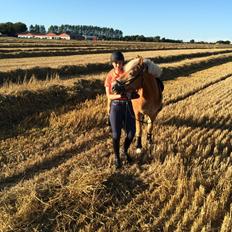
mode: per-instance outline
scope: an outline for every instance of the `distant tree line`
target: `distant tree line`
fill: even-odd
[[[0,32],[3,34],[10,36],[15,36],[19,33],[27,32],[40,34],[44,34],[48,32],[56,33],[60,34],[66,32],[73,33],[81,35],[96,36],[101,39],[121,39],[123,36],[123,32],[120,30],[111,28],[103,27],[92,26],[80,25],[67,25],[69,24],[59,26],[55,25],[51,25],[48,29],[48,31],[47,32],[44,25],[37,25],[37,24],[29,26],[29,30],[26,25],[26,24],[20,22],[14,23],[8,22],[6,23],[0,23]]]
[[[45,34],[46,32],[45,26],[44,25],[40,25],[34,24],[36,25],[30,25],[29,30],[30,33]]]
[[[178,43],[183,43],[183,40],[180,40],[168,39],[164,37],[162,38],[159,36],[150,37],[146,37],[142,35],[134,35],[130,36],[125,36],[121,38],[121,40],[130,41],[148,42],[161,42]],[[203,44],[212,44],[212,42],[198,41],[194,41],[196,40],[192,39],[188,42],[190,43]],[[219,44],[230,44],[232,43],[228,40],[220,40],[215,43]]]
[[[150,37],[146,37],[142,35],[134,35],[130,36],[125,36],[121,39],[127,41],[138,41],[142,42],[140,41],[147,42],[163,42],[178,43],[182,43],[183,41],[184,40],[180,40],[168,39],[164,37],[162,39],[160,36]]]
[[[19,33],[25,32],[27,31],[27,27],[26,24],[25,24],[21,22],[11,23],[13,22],[8,22],[6,23],[0,23],[0,32],[3,34],[10,36],[15,36]]]
[[[231,42],[229,40],[223,41],[224,40],[220,40],[215,43],[220,44],[230,44]]]
[[[107,39],[121,39],[123,36],[123,32],[117,29],[110,28],[104,27],[91,26],[81,25],[71,25],[65,24],[67,25],[56,26],[58,25],[52,25],[48,28],[48,32],[59,33],[69,32],[74,33],[81,35],[97,36],[98,38]]]

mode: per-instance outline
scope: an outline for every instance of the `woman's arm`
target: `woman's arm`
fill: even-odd
[[[121,94],[116,94],[112,93],[114,94],[110,93],[110,91],[109,87],[105,87],[105,89],[108,100],[112,100],[116,99],[121,98]]]

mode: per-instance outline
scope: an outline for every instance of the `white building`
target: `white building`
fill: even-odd
[[[18,38],[30,38],[47,39],[61,39],[68,40],[75,39],[80,40],[87,39],[86,37],[79,35],[78,35],[74,33],[63,33],[58,35],[58,34],[53,33],[41,34],[25,33],[20,33],[22,34],[18,34]]]

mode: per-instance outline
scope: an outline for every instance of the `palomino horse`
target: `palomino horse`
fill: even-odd
[[[142,144],[141,140],[142,134],[142,128],[143,116],[146,115],[148,116],[147,138],[148,144],[151,145],[152,143],[152,135],[153,123],[162,107],[162,90],[156,78],[160,77],[162,72],[161,68],[149,59],[143,59],[142,56],[134,59],[129,62],[124,66],[125,74],[121,76],[118,82],[119,86],[121,84],[128,92],[136,90],[140,96],[138,99],[132,100],[132,103],[135,115],[136,121],[136,152],[141,154],[142,148]]]

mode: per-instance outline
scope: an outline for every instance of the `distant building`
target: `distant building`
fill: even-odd
[[[58,36],[62,39],[69,40],[74,39],[78,40],[82,40],[86,39],[82,36],[75,33],[69,32],[65,32],[67,33],[63,33]]]
[[[73,39],[80,40],[84,40],[85,38],[86,37],[73,33],[67,33],[57,34],[53,33],[41,34],[25,33],[20,33],[22,34],[18,34],[18,38],[30,38],[47,39],[60,39],[69,40]]]
[[[17,37],[22,38],[32,38],[35,36],[31,33],[22,33],[17,35],[19,36]]]
[[[60,39],[70,40],[71,38],[71,36],[70,35],[66,33],[63,33],[59,35]]]
[[[47,39],[46,35],[44,34],[35,34],[31,36],[35,36],[33,38],[46,39]]]
[[[54,33],[47,33],[46,35],[47,39],[60,39],[59,35],[58,35]]]

